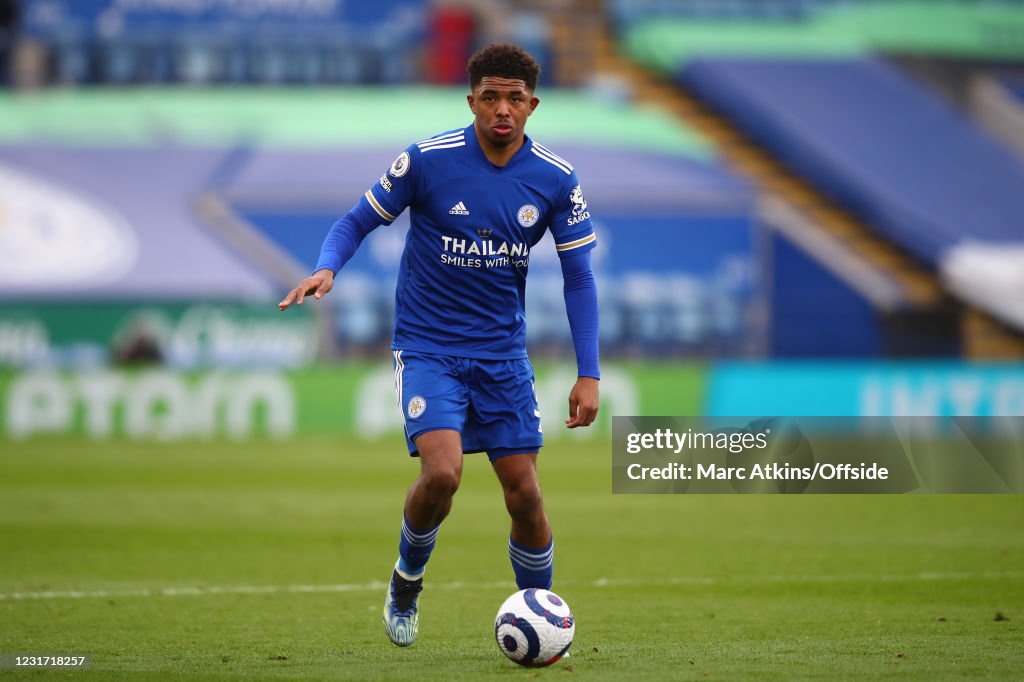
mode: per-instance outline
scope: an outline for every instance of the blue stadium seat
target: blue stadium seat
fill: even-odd
[[[1024,165],[933,94],[879,58],[843,60],[797,60],[705,59],[688,62],[679,76],[683,83],[732,119],[798,173],[857,214],[883,235],[926,262],[936,266],[949,248],[968,240],[999,243],[1020,242],[1023,235],[1020,216],[1024,216]]]
[[[51,51],[54,77],[59,84],[78,85],[88,84],[96,80],[96,75],[93,64],[91,47],[86,41],[73,37],[56,39],[51,44]]]

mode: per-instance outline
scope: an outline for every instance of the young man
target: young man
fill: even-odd
[[[540,69],[532,57],[516,45],[492,45],[473,56],[468,65],[471,93],[467,97],[474,123],[410,145],[327,236],[314,274],[300,282],[278,305],[282,310],[312,294],[318,299],[331,290],[334,277],[371,229],[390,223],[408,206],[412,217],[398,277],[393,345],[396,383],[410,454],[420,458],[421,471],[406,498],[397,560],[386,597],[383,619],[390,640],[401,647],[412,644],[418,632],[418,600],[424,569],[460,481],[464,453],[486,452],[501,484],[512,523],[508,551],[519,589],[552,586],[553,541],[537,478],[536,461],[542,438],[533,372],[525,348],[525,285],[530,251],[550,229],[561,261],[566,304],[577,360],[579,377],[569,394],[568,428],[591,425],[597,414],[599,373],[597,301],[589,251],[597,244],[586,203],[573,166],[524,134],[525,123],[540,102],[534,94]]]

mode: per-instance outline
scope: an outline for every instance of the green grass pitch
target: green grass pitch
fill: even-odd
[[[94,667],[87,671],[0,671],[0,676],[118,679],[535,679],[579,680],[894,679],[1018,678],[1024,665],[1024,496],[612,496],[609,445],[557,444],[541,453],[542,482],[556,537],[556,589],[574,608],[578,629],[570,658],[544,670],[520,669],[500,655],[493,640],[493,617],[502,600],[515,589],[507,556],[507,522],[496,480],[482,455],[470,456],[451,517],[442,529],[421,598],[421,637],[411,649],[397,649],[386,640],[380,620],[384,586],[395,558],[402,497],[417,468],[394,439],[373,444],[324,438],[279,443],[153,444],[41,441],[0,445],[0,652],[91,653]]]

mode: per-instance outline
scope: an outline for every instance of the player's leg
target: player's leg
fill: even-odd
[[[413,578],[421,576],[431,553],[439,526],[451,509],[454,495],[460,483],[463,465],[463,458],[461,434],[456,430],[438,429],[420,435],[415,441],[420,460],[420,474],[411,486],[406,496],[400,552],[399,567],[407,576]]]
[[[452,499],[459,485],[462,469],[462,444],[460,431],[465,421],[467,393],[460,380],[460,359],[401,352],[395,352],[396,389],[405,420],[405,427],[410,454],[420,456],[420,473],[406,494],[399,544],[399,557],[393,570],[385,602],[383,618],[387,633],[392,642],[402,647],[412,644],[418,634],[418,597],[422,589],[425,566],[434,548],[440,525],[451,509]]]
[[[533,587],[549,589],[552,583],[553,569],[553,540],[551,528],[545,511],[536,468],[537,454],[533,453],[503,455],[491,462],[502,486],[506,508],[511,518],[511,528],[508,551],[518,587],[522,589]]]
[[[414,642],[418,632],[418,597],[423,588],[423,577],[426,564],[434,548],[441,521],[448,515],[461,478],[463,456],[460,432],[443,429],[426,432],[415,440],[421,463],[420,475],[409,489],[404,507],[403,522],[399,546],[399,558],[394,568],[385,602],[383,619],[388,636],[397,646],[409,646]]]
[[[544,508],[537,473],[537,454],[543,441],[532,367],[526,359],[502,361],[476,361],[470,388],[470,402],[465,433],[468,443],[472,441],[486,451],[503,489],[505,503],[512,521],[508,550],[518,586],[522,589],[529,587],[550,588],[553,566],[553,546],[551,529]]]

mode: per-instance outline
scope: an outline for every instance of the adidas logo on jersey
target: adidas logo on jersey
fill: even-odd
[[[450,209],[449,213],[453,215],[469,215],[470,213],[462,201],[460,201]]]

